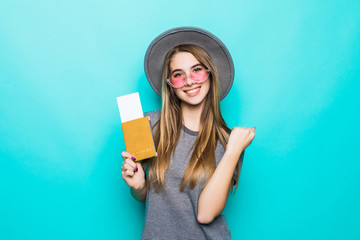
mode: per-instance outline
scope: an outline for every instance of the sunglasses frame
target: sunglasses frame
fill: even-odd
[[[201,83],[206,81],[209,77],[210,73],[210,70],[206,69],[205,70],[207,73],[207,75],[205,79],[201,81],[197,81],[193,79],[185,73],[185,80],[182,86],[178,87],[176,87],[172,84],[170,79],[168,78],[166,81],[170,86],[176,89],[184,87],[186,83],[188,78],[190,78],[193,82],[197,83]]]

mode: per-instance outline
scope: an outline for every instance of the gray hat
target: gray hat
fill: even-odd
[[[156,93],[161,96],[161,83],[162,69],[165,58],[169,50],[176,46],[184,44],[191,44],[196,45],[204,49],[209,54],[218,70],[220,85],[220,99],[222,100],[229,92],[233,83],[234,77],[234,65],[230,53],[224,44],[216,36],[205,30],[193,27],[182,27],[171,29],[161,34],[152,41],[147,50],[144,63],[146,76],[150,84]]]

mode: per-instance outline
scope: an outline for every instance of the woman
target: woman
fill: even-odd
[[[240,170],[242,158],[239,162],[240,155],[255,137],[255,128],[236,127],[231,131],[226,125],[221,115],[220,108],[220,94],[218,70],[209,54],[200,46],[193,44],[181,44],[173,47],[167,52],[162,69],[162,110],[146,113],[150,117],[153,128],[155,145],[158,153],[157,157],[140,163],[129,153],[123,152],[122,176],[126,183],[130,186],[132,195],[140,201],[146,201],[146,219],[142,239],[230,239],[230,232],[224,218],[221,214],[225,206],[227,198],[231,189],[237,181]],[[205,31],[193,28],[186,28],[186,31]],[[183,33],[184,29],[179,28],[176,33]]]

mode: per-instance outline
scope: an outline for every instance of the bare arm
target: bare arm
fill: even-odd
[[[231,134],[227,145],[227,149],[212,176],[200,195],[198,203],[198,212],[197,219],[199,223],[208,224],[212,222],[214,218],[221,214],[225,206],[232,184],[232,177],[237,163],[242,152],[252,141],[255,135],[254,128],[234,128]]]
[[[145,202],[147,193],[147,189],[146,185],[141,189],[136,190],[132,188],[130,188],[130,190],[131,194],[134,198],[138,200],[138,201]]]

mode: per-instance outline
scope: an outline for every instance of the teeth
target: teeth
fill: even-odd
[[[199,88],[196,88],[189,91],[185,91],[188,93],[192,93],[196,92]]]

